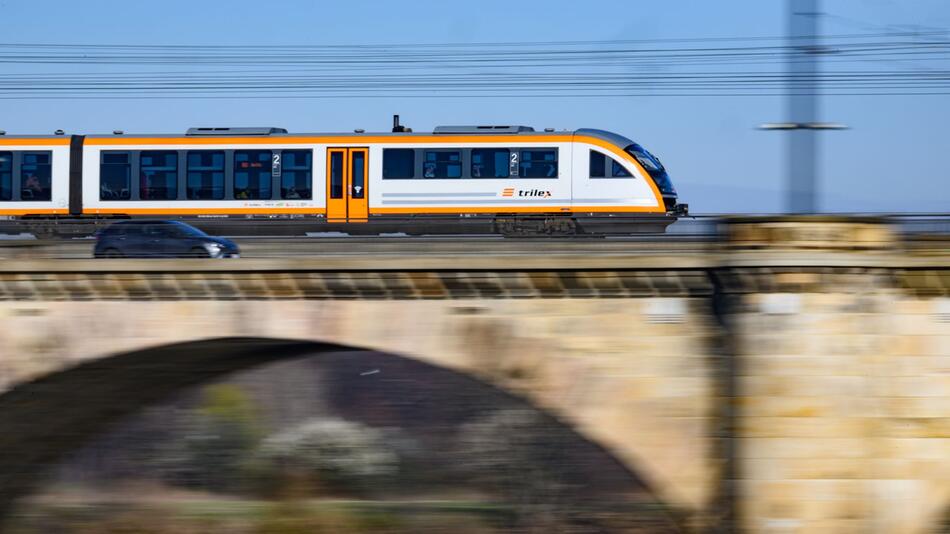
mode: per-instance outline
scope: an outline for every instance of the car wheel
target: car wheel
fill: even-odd
[[[189,257],[198,258],[209,258],[210,256],[207,250],[202,247],[193,247],[190,252]]]
[[[123,255],[119,250],[112,248],[105,250],[102,257],[109,258],[119,258],[123,257]]]

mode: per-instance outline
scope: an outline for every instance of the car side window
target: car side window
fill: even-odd
[[[141,225],[135,224],[122,224],[111,227],[108,231],[108,236],[113,237],[132,237],[141,235]]]
[[[185,228],[181,227],[177,225],[168,225],[167,232],[171,237],[181,238],[188,237],[189,235]]]
[[[144,236],[148,238],[152,238],[163,237],[161,229],[156,225],[143,225],[141,231]]]

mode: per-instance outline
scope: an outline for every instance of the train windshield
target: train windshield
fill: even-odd
[[[664,168],[658,159],[641,146],[636,144],[633,144],[624,149],[630,154],[652,175],[664,172]]]
[[[676,191],[662,163],[654,156],[644,148],[635,143],[626,147],[625,151],[634,157],[639,163],[649,174],[662,194],[669,197],[676,197]]]

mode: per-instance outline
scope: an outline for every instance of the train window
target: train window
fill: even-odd
[[[425,151],[424,168],[424,178],[448,178],[453,179],[461,177],[462,172],[461,151],[444,151]]]
[[[272,152],[267,150],[234,151],[234,198],[240,200],[272,199]]]
[[[340,151],[331,152],[330,173],[330,199],[343,199],[343,191],[344,153]]]
[[[178,196],[178,153],[174,151],[142,151],[140,158],[140,199],[145,200],[175,200]]]
[[[633,176],[618,162],[610,157],[592,150],[590,152],[590,178],[628,178]],[[607,162],[610,161],[610,174],[607,173]]]
[[[632,177],[632,175],[619,163],[615,160],[612,160],[612,177],[624,177],[622,178]]]
[[[131,196],[131,160],[129,152],[102,152],[100,162],[100,200],[106,201],[119,200],[129,200]]]
[[[187,168],[186,183],[187,199],[192,200],[220,200],[225,198],[225,155],[223,151],[188,151],[187,156]]]
[[[507,149],[472,149],[472,156],[471,170],[473,178],[506,178],[510,177],[509,166],[510,151]]]
[[[410,179],[414,178],[415,172],[415,150],[411,149],[385,149],[383,152],[383,179]]]
[[[51,152],[23,152],[20,172],[21,200],[46,201],[51,200]]]
[[[283,160],[281,174],[281,199],[312,199],[312,150],[283,150],[281,156]]]
[[[606,156],[598,152],[591,150],[590,155],[589,176],[592,178],[602,178],[606,177]]]
[[[558,153],[557,149],[526,149],[521,151],[520,171],[519,175],[524,178],[558,178]]]
[[[13,152],[0,152],[0,201],[7,201],[12,200],[13,187],[12,178],[12,170]]]
[[[351,180],[352,190],[351,195],[353,199],[361,199],[365,198],[365,155],[363,152],[351,151]]]

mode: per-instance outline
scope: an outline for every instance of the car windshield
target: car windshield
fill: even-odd
[[[651,175],[655,173],[663,172],[664,169],[662,163],[660,163],[658,159],[641,146],[636,144],[634,144],[627,147],[625,150],[635,158]]]

